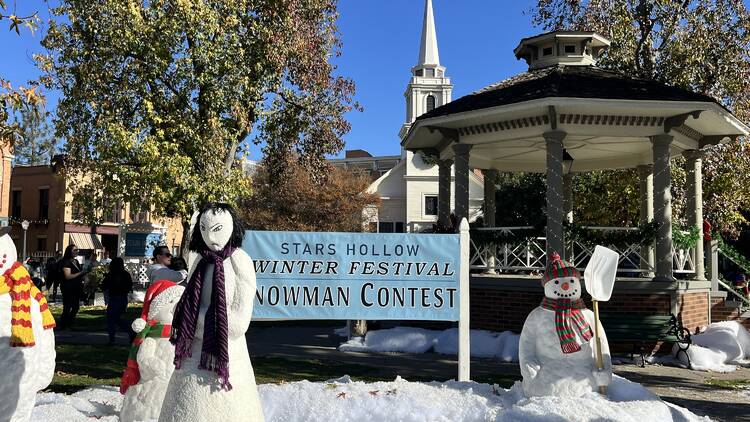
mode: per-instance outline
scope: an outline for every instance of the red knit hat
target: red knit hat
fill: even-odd
[[[145,295],[141,317],[133,321],[131,325],[132,329],[137,333],[143,330],[148,323],[150,318],[149,315],[151,308],[152,301],[163,292],[168,289],[177,285],[176,283],[166,280],[158,280],[151,284],[148,288]],[[181,290],[177,291],[174,293],[182,294]]]
[[[571,277],[580,278],[580,275],[577,269],[570,263],[561,259],[560,255],[556,252],[553,252],[550,256],[542,281],[542,285],[543,285],[552,280],[562,277]]]

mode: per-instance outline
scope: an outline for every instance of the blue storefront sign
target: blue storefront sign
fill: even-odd
[[[459,235],[447,234],[431,235],[397,234],[340,233],[279,232],[247,231],[242,247],[252,258],[256,272],[257,286],[253,317],[265,319],[307,319],[432,320],[459,321],[459,292],[460,260]]]
[[[155,246],[159,245],[162,239],[161,234],[159,233],[146,233],[130,232],[125,235],[125,247],[124,256],[140,257],[151,257]]]

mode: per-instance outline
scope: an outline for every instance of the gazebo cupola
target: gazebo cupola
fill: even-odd
[[[544,250],[565,253],[563,221],[570,218],[572,196],[569,181],[571,173],[608,169],[637,168],[641,179],[641,217],[643,221],[654,221],[658,228],[658,235],[647,266],[660,280],[673,280],[673,257],[670,159],[681,156],[686,158],[688,185],[688,223],[702,229],[701,158],[705,147],[732,141],[749,133],[750,129],[717,100],[707,95],[653,80],[642,79],[596,66],[596,58],[609,46],[609,41],[596,33],[558,31],[523,39],[515,50],[515,56],[528,62],[528,71],[493,84],[420,115],[403,136],[402,147],[411,152],[419,151],[436,157],[440,171],[438,215],[440,224],[449,225],[451,189],[450,167],[455,166],[455,213],[459,220],[468,215],[468,175],[471,168],[482,170],[489,181],[496,171],[543,172],[547,181],[547,224]],[[494,183],[485,183],[486,224],[491,227],[494,223]],[[702,242],[697,243],[694,276],[701,280],[704,276]]]
[[[593,32],[567,31],[558,31],[522,39],[514,51],[517,59],[523,59],[527,62],[530,70],[559,65],[576,66],[588,66],[596,64],[596,60],[600,55],[610,44],[608,40]]]

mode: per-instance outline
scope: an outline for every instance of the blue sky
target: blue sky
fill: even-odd
[[[352,78],[357,86],[356,98],[364,108],[364,112],[351,112],[347,117],[353,126],[346,138],[346,149],[366,149],[374,155],[397,155],[400,150],[397,134],[405,118],[405,104],[403,95],[410,75],[410,69],[417,61],[424,5],[424,0],[340,0],[339,7],[340,14],[339,27],[343,43],[342,56],[336,59],[339,74]],[[525,65],[514,58],[512,51],[520,38],[540,32],[531,26],[530,9],[535,2],[528,0],[433,0],[441,62],[454,84],[453,99],[457,98],[489,84],[525,70]],[[41,51],[41,34],[30,35],[26,32],[20,37],[3,25],[0,29],[0,43],[4,60],[0,61],[0,74],[17,85],[39,75],[31,59],[33,53]],[[18,0],[18,15],[38,9],[43,20],[49,16],[43,0]],[[50,109],[54,109],[57,93],[48,93]],[[256,149],[251,156],[257,159],[259,155]]]

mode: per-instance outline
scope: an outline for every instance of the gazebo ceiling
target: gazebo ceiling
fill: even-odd
[[[624,75],[590,66],[555,66],[527,72],[458,99],[421,116],[414,123],[402,145],[408,150],[426,150],[449,159],[453,154],[450,145],[454,143],[471,144],[470,165],[476,168],[490,168],[507,171],[545,171],[546,163],[544,133],[551,130],[561,130],[567,133],[563,144],[574,160],[573,171],[632,167],[653,162],[649,137],[665,133],[674,135],[671,154],[676,157],[685,150],[697,149],[748,134],[748,127],[710,97],[656,82],[630,78]]]

